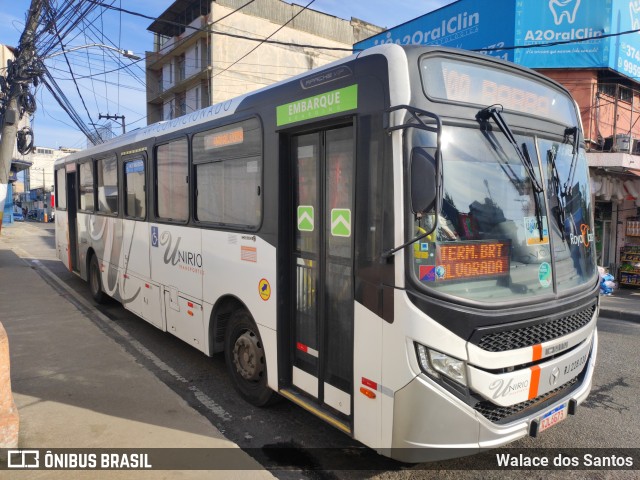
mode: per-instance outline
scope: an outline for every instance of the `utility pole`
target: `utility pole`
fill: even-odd
[[[35,64],[36,60],[35,42],[36,34],[43,8],[43,0],[32,0],[24,30],[21,36],[14,61],[7,62],[7,73],[3,88],[4,98],[0,99],[0,130],[1,134],[0,151],[0,233],[5,203],[7,197],[9,173],[11,168],[11,162],[18,132],[18,125],[24,113],[24,105],[18,105],[18,99],[27,92],[29,84],[37,77]]]
[[[106,114],[108,115],[99,114],[99,119],[117,120],[121,119],[122,133],[123,134],[127,133],[126,132],[125,121],[125,116],[123,115],[112,115]]]

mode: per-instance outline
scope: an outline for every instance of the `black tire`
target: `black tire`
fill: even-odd
[[[225,360],[228,373],[234,387],[243,399],[255,406],[261,407],[273,402],[276,396],[267,384],[267,372],[266,357],[261,339],[257,328],[250,314],[245,310],[238,310],[232,316],[226,329],[225,338]]]
[[[106,300],[106,296],[102,289],[101,274],[99,263],[96,255],[92,255],[89,265],[88,279],[89,285],[90,290],[92,297],[96,303],[101,304]]]

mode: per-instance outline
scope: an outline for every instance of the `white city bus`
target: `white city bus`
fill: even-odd
[[[535,436],[572,414],[590,391],[596,355],[598,302],[591,199],[579,111],[566,89],[535,72],[477,54],[449,49],[387,45],[367,50],[270,87],[172,120],[150,125],[56,162],[56,246],[59,259],[88,283],[96,302],[108,295],[160,329],[169,332],[208,355],[224,351],[229,373],[240,396],[255,405],[264,405],[280,394],[381,453],[408,462],[457,456],[474,449],[500,446],[526,435]]]

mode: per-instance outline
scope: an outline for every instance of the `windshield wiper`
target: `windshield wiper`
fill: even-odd
[[[563,185],[562,193],[563,197],[567,197],[570,193],[577,168],[577,163],[579,148],[579,143],[578,126],[567,128],[565,130],[565,139],[570,136],[573,136],[573,141],[572,158],[569,170],[567,177],[567,181]]]
[[[557,205],[551,207],[551,210],[555,210],[557,220],[560,228],[560,232],[562,240],[565,240],[565,227],[564,227],[566,218],[565,213],[566,204],[563,189],[560,184],[560,176],[558,171],[556,162],[557,154],[557,150],[555,147],[547,151],[547,157],[548,163],[551,167],[551,177],[552,189],[557,200]]]
[[[530,178],[533,188],[536,193],[541,193],[543,189],[535,174],[535,171],[531,159],[528,154],[526,146],[523,142],[524,149],[521,149],[517,142],[513,133],[501,113],[503,107],[500,105],[493,105],[479,111],[476,118],[486,122],[489,118],[493,119],[514,149],[525,168]]]
[[[534,206],[540,240],[544,240],[543,229],[542,207],[540,203],[539,194],[543,192],[543,188],[536,176],[534,167],[528,152],[527,146],[524,142],[521,149],[518,144],[512,131],[501,113],[503,109],[502,105],[493,105],[479,111],[475,117],[482,122],[487,122],[491,117],[494,121],[516,152],[530,179],[534,193]]]

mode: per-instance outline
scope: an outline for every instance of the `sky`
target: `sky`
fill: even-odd
[[[94,123],[103,124],[108,121],[99,119],[99,115],[124,115],[128,131],[146,125],[146,114],[144,60],[130,65],[129,69],[103,74],[105,70],[113,70],[121,66],[111,57],[112,51],[97,47],[79,49],[67,55],[78,84],[83,103],[69,75],[64,55],[53,56],[45,60],[45,64],[86,124]],[[393,27],[448,4],[455,0],[350,0],[316,0],[309,7],[345,19],[353,17],[384,27]],[[144,57],[145,51],[153,50],[153,34],[147,30],[151,20],[119,12],[106,12],[86,28],[87,35],[78,30],[75,38],[65,38],[65,50],[92,43],[114,45],[126,50],[132,50],[138,57]],[[36,146],[57,148],[61,146],[75,148],[86,148],[86,138],[57,103],[41,85],[36,91],[37,108],[32,123]],[[31,0],[1,0],[0,5],[0,44],[16,46],[23,31],[26,16]],[[157,18],[175,0],[117,0],[114,5]],[[112,125],[114,133],[120,134],[121,128],[119,121]],[[298,0],[290,3],[306,5],[308,1]],[[58,45],[52,54],[62,49]],[[62,2],[51,0],[54,5]],[[124,63],[132,61],[123,58]]]

